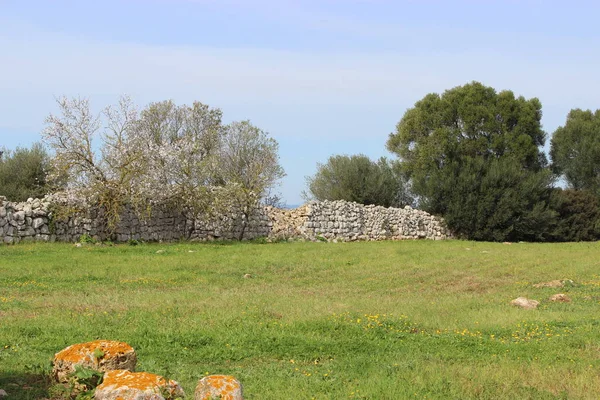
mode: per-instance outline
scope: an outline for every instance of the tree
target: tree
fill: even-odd
[[[568,113],[566,124],[555,131],[552,138],[550,152],[553,170],[559,174],[563,174],[569,187],[578,190],[587,190],[600,195],[600,110],[595,111],[574,109]]]
[[[581,241],[595,241],[600,239],[600,197],[593,193],[583,190],[564,189],[556,188],[552,193],[552,201],[551,203],[553,210],[558,214],[549,236],[549,240],[554,241],[566,242]]]
[[[74,202],[85,199],[103,209],[109,228],[115,228],[124,205],[131,205],[141,213],[154,204],[162,204],[177,207],[191,221],[195,221],[199,213],[206,211],[214,198],[210,188],[222,130],[220,111],[197,102],[190,106],[176,106],[170,101],[151,104],[140,113],[129,98],[123,97],[117,106],[109,106],[96,115],[92,113],[87,99],[58,99],[61,114],[48,116],[43,136],[55,153],[52,160],[53,172],[52,177],[67,176],[65,191],[70,201]],[[100,142],[98,146],[93,145],[97,138]]]
[[[139,175],[134,185],[142,200],[170,206],[180,211],[189,222],[189,235],[193,232],[200,218],[225,210],[224,199],[228,197],[218,179],[219,158],[225,130],[222,124],[222,111],[196,101],[190,106],[185,105],[177,106],[171,100],[151,104],[141,112],[138,128],[145,168],[144,174]]]
[[[46,126],[42,133],[44,140],[54,152],[54,156],[51,160],[51,171],[49,178],[52,183],[62,179],[64,199],[71,207],[85,201],[98,205],[102,208],[109,228],[114,228],[119,219],[122,208],[130,199],[134,180],[143,173],[145,167],[141,150],[139,137],[137,133],[137,111],[129,98],[122,98],[117,107],[107,107],[98,114],[93,114],[88,99],[62,97],[57,100],[60,111],[58,115],[50,114],[46,119]],[[94,142],[97,138],[101,140],[99,155],[95,151]]]
[[[388,140],[387,148],[400,157],[402,171],[411,182],[414,193],[419,196],[420,206],[431,212],[443,215],[451,228],[459,235],[480,240],[514,240],[539,239],[553,215],[547,204],[552,178],[546,169],[546,159],[540,148],[544,144],[545,134],[541,127],[541,104],[538,99],[516,98],[511,91],[496,92],[493,88],[475,82],[446,91],[442,95],[429,94],[407,111]]]
[[[407,195],[406,187],[403,183],[400,176],[389,161],[382,157],[376,162],[371,161],[367,156],[361,154],[352,156],[342,155],[331,156],[325,164],[317,164],[317,171],[315,175],[307,178],[307,184],[309,193],[308,198],[313,198],[320,201],[327,200],[343,200],[356,202],[362,204],[374,204],[389,207],[410,204],[411,200]]]
[[[46,176],[49,160],[48,154],[41,143],[35,143],[29,148],[18,147],[13,151],[6,150],[0,151],[0,195],[4,196],[11,201],[24,201],[31,197],[36,198],[42,197],[47,193],[46,180]]]
[[[117,106],[108,107],[95,116],[91,111],[88,100],[63,98],[58,101],[61,113],[47,117],[44,137],[55,153],[52,163],[54,176],[67,176],[64,192],[69,200],[87,199],[90,203],[102,207],[110,230],[115,227],[124,206],[132,206],[142,218],[157,205],[166,206],[179,212],[187,219],[188,235],[194,231],[199,220],[206,220],[229,209],[232,202],[236,201],[244,212],[242,235],[253,206],[284,173],[277,161],[277,143],[248,122],[235,122],[227,126],[222,125],[222,112],[199,102],[179,106],[170,101],[152,103],[139,113],[129,98],[122,98]],[[99,139],[99,145],[93,145],[95,139]]]
[[[233,122],[225,127],[225,132],[221,149],[219,175],[224,185],[232,189],[231,193],[234,204],[240,214],[241,220],[241,230],[239,236],[239,240],[243,239],[249,220],[261,200],[266,198],[271,188],[285,175],[283,168],[279,165],[278,144],[274,139],[269,137],[267,133],[254,126],[248,121]]]

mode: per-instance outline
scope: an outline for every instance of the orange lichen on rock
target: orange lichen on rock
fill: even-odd
[[[172,380],[168,380],[161,376],[144,372],[137,373],[124,370],[114,370],[105,373],[103,382],[96,388],[95,395],[95,400],[115,400],[122,399],[151,400],[161,400],[177,398],[184,396],[183,390],[179,384]]]
[[[103,340],[98,340],[90,342],[77,344],[69,346],[56,354],[53,363],[53,375],[58,382],[66,383],[69,379],[69,377],[75,370],[75,365],[80,365],[84,367],[95,369],[102,372],[119,369],[134,370],[137,362],[137,357],[133,348],[128,344],[123,342]]]
[[[215,398],[219,398],[223,400],[243,400],[242,386],[240,382],[232,376],[224,375],[213,375],[204,377],[200,380],[196,388],[194,396],[194,400],[209,400]]]

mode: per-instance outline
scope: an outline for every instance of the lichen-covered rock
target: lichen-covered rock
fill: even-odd
[[[167,379],[161,376],[145,372],[132,372],[125,370],[115,370],[106,372],[102,383],[96,389],[94,395],[94,399],[99,400],[172,400],[184,397],[184,392],[180,385],[175,381]]]
[[[570,297],[565,294],[561,293],[557,294],[556,294],[550,297],[549,300],[555,302],[563,302],[567,303],[572,301],[571,300]]]
[[[195,390],[194,396],[194,400],[209,400],[217,398],[223,400],[243,400],[243,391],[241,383],[232,376],[224,375],[211,375],[205,377],[200,380]]]
[[[55,354],[53,362],[53,376],[56,381],[60,383],[67,383],[70,377],[75,370],[76,365],[97,370],[103,372],[114,370],[134,370],[137,362],[137,357],[133,348],[126,343],[117,341],[99,340],[90,342],[72,345]]]
[[[511,301],[511,305],[522,308],[527,309],[535,309],[539,306],[539,301],[535,300],[528,299],[524,297],[520,297]]]

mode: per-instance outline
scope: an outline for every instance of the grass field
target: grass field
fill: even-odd
[[[138,353],[138,370],[160,374],[180,382],[191,399],[197,380],[207,374],[232,374],[242,381],[247,399],[600,399],[600,243],[556,244],[500,244],[453,241],[408,241],[367,243],[195,244],[167,244],[75,247],[67,244],[28,244],[0,247],[0,387],[9,393],[9,399],[36,399],[50,397],[48,377],[52,355],[70,344],[99,339],[122,340],[132,345]],[[510,306],[510,301],[521,295],[542,301],[538,310],[522,310]],[[575,283],[562,289],[533,288],[534,283],[569,278]],[[547,297],[562,292],[572,298],[572,303],[551,303]]]

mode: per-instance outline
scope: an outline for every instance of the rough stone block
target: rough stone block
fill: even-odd
[[[125,370],[113,370],[104,374],[103,382],[95,389],[94,400],[123,400],[127,399],[138,400],[163,400],[168,399],[181,398],[185,395],[183,390],[179,384],[175,381],[167,379],[161,376],[145,372],[140,372],[136,373]]]
[[[137,357],[133,348],[125,342],[102,340],[72,345],[55,354],[53,362],[53,369],[52,374],[55,380],[60,383],[67,383],[71,374],[75,371],[75,366],[78,365],[104,372],[112,370],[134,370],[137,362]]]
[[[194,396],[194,400],[209,400],[217,398],[231,400],[243,400],[243,389],[241,383],[232,376],[224,375],[212,375],[204,377],[200,380],[195,390]]]

